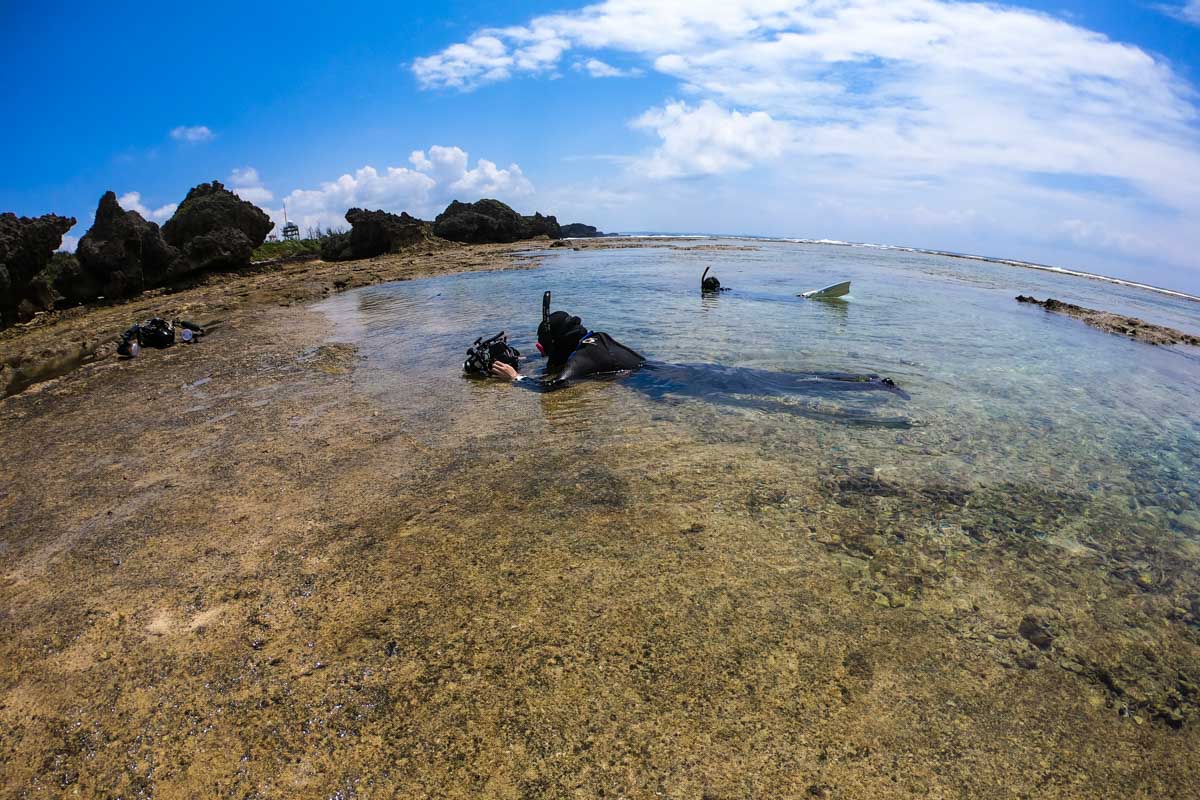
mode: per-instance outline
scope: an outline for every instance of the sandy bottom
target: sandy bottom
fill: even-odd
[[[355,384],[356,347],[335,341],[322,314],[273,302],[230,306],[224,325],[202,344],[146,354],[131,362],[103,361],[0,402],[0,795],[7,797],[630,797],[726,798],[1199,797],[1195,615],[1177,594],[1154,591],[1169,575],[1111,577],[1086,562],[1095,552],[1073,539],[1011,545],[963,528],[959,497],[914,492],[847,469],[801,471],[728,424],[712,437],[682,435],[668,414],[620,454],[593,445],[585,427],[533,450],[498,435],[434,437]],[[976,499],[993,516],[1005,499]],[[218,305],[209,295],[176,301]],[[510,391],[500,403],[528,402]]]

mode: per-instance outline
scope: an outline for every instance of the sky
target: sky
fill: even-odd
[[[1200,0],[984,3],[937,0],[611,0],[599,3],[391,2],[252,4],[29,4],[0,0],[0,66],[4,71],[0,211],[67,214],[80,220],[63,244],[69,250],[90,225],[102,192],[114,190],[123,206],[161,223],[196,183],[217,179],[282,222],[284,210],[302,227],[346,227],[344,212],[353,205],[433,217],[450,201],[497,197],[524,213],[539,211],[613,231],[699,232],[827,239],[913,246],[1045,263],[1200,293]]]

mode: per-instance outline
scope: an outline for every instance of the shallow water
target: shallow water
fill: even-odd
[[[1200,354],[1193,349],[1152,347],[1088,328],[1075,320],[1020,305],[1012,298],[1021,292],[1121,312],[1192,331],[1200,331],[1200,304],[1067,276],[937,256],[841,247],[763,243],[751,249],[697,249],[695,240],[664,247],[583,251],[550,255],[539,269],[461,275],[368,288],[338,297],[323,306],[339,323],[339,336],[357,342],[368,359],[360,380],[425,422],[427,436],[463,435],[461,416],[502,432],[583,428],[609,437],[634,436],[669,404],[681,425],[709,432],[732,414],[750,437],[767,444],[780,424],[810,435],[798,437],[797,461],[825,460],[833,452],[888,473],[892,480],[924,482],[938,476],[965,484],[1027,479],[1035,473],[1044,486],[1103,495],[1133,507],[1151,506],[1164,525],[1200,536]],[[654,361],[698,366],[668,382],[657,372],[615,380],[612,387],[580,386],[544,398],[462,378],[458,366],[469,341],[504,328],[521,353],[535,355],[522,371],[536,375],[541,365],[533,346],[542,290],[554,291],[553,307],[579,314],[589,328],[606,331]],[[779,388],[820,370],[890,376],[912,397],[908,401],[888,393],[823,391],[819,381],[793,392]],[[853,280],[853,294],[845,301],[808,301],[795,294],[843,279]],[[732,291],[702,298],[697,290],[699,273],[708,265]],[[500,391],[506,395],[503,415],[488,411]],[[892,422],[913,430],[898,439]]]
[[[1194,655],[1200,636],[1200,352],[1136,343],[1014,301],[1021,293],[1126,313],[1186,330],[1200,331],[1200,304],[1069,276],[938,256],[819,245],[757,243],[750,248],[684,240],[655,247],[548,252],[540,268],[459,275],[365,288],[322,304],[337,326],[336,338],[355,342],[364,359],[353,379],[362,390],[386,402],[426,447],[460,451],[475,488],[432,484],[428,490],[469,497],[479,515],[498,508],[523,537],[552,534],[565,553],[593,547],[597,525],[622,541],[753,522],[758,533],[726,543],[727,551],[754,560],[769,542],[818,542],[864,604],[894,608],[916,603],[964,637],[963,603],[988,619],[1006,664],[1047,655],[1017,635],[1017,622],[1032,615],[1057,631],[1052,657],[1108,695],[1111,708],[1177,724],[1200,714]],[[533,353],[541,292],[554,291],[553,308],[568,310],[667,368],[537,394],[500,382],[467,379],[459,371],[465,348],[475,337],[505,329],[521,353]],[[847,391],[812,376],[823,372],[875,374],[893,379],[903,392]],[[851,279],[852,295],[842,302],[803,301],[796,293]],[[701,298],[697,283],[705,265],[732,291]],[[772,569],[808,569],[799,551],[789,551]],[[542,363],[535,356],[522,371],[536,375]]]

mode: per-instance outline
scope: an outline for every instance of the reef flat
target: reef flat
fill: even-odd
[[[1094,470],[1157,489],[1128,503],[1062,476],[1067,467],[1028,461],[1029,442],[1061,434],[1049,416],[1030,425],[1026,437],[995,443],[985,425],[860,432],[782,415],[735,414],[704,403],[653,403],[613,382],[536,398],[501,384],[453,380],[454,404],[420,371],[394,373],[383,387],[364,379],[370,348],[409,350],[337,324],[308,301],[385,280],[526,265],[547,255],[528,242],[334,264],[297,264],[44,320],[0,339],[1,352],[33,352],[73,336],[104,345],[131,321],[155,313],[222,321],[201,344],[147,352],[127,363],[104,357],[0,402],[0,797],[120,796],[866,798],[893,797],[1187,797],[1200,795],[1200,592],[1195,485],[1187,479],[1197,452],[1089,454]],[[398,326],[443,359],[435,329],[446,287],[432,284],[409,300],[429,309],[422,326],[402,306]],[[829,328],[852,324],[861,311],[795,303]],[[981,467],[948,465],[986,450],[1008,466],[999,480]],[[716,314],[694,291],[695,263],[722,251],[680,252],[697,309]],[[383,293],[344,296],[354,307],[399,305]],[[558,258],[601,257],[600,239]],[[723,267],[736,291],[751,278]]]

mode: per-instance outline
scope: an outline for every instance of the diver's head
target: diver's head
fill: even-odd
[[[552,313],[544,313],[537,334],[537,348],[548,360],[551,366],[563,365],[577,347],[587,332],[580,318],[563,311],[557,311]]]

